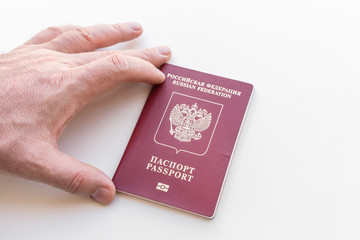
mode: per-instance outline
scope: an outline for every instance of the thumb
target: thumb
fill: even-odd
[[[113,182],[108,176],[98,169],[88,164],[79,161],[63,153],[57,149],[47,152],[46,160],[48,167],[45,173],[41,174],[43,179],[39,180],[53,186],[64,190],[70,193],[89,197],[102,204],[108,204],[113,200],[116,191]]]

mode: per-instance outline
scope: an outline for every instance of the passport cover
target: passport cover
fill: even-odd
[[[117,191],[126,193],[200,215],[209,218],[213,218],[216,210],[225,181],[231,159],[253,89],[251,84],[205,73],[168,64],[164,64],[161,68],[166,78],[163,84],[154,86],[151,91],[113,178]]]

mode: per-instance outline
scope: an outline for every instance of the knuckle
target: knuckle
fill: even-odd
[[[74,30],[76,37],[80,38],[81,40],[85,40],[87,42],[91,44],[94,43],[96,38],[95,33],[89,31],[85,28],[81,27],[78,27],[74,29]]]
[[[151,61],[153,57],[153,51],[150,49],[145,49],[143,52],[144,60],[149,61]]]
[[[126,56],[122,55],[121,55],[116,54],[111,56],[111,62],[116,72],[121,71],[126,71],[130,68],[130,64],[128,58]]]
[[[73,178],[72,178],[70,182],[66,187],[66,191],[72,194],[74,194],[78,193],[80,187],[84,181],[85,177],[85,173],[80,171],[81,172],[77,172]]]
[[[111,25],[111,29],[112,29],[114,33],[119,34],[117,35],[121,36],[121,34],[123,31],[123,30],[119,25],[115,24],[116,25]]]

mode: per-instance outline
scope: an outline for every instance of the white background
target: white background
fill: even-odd
[[[360,3],[356,0],[306,0],[198,1],[194,0],[164,1],[69,1],[65,0],[33,1],[10,1],[1,4],[0,23],[0,50],[6,53],[48,26],[69,24],[84,25],[130,21],[138,21],[143,25],[144,33],[138,40],[113,47],[117,49],[130,47],[139,49],[165,44],[171,47],[174,56],[169,63],[252,83],[255,91],[237,147],[216,217],[212,221],[118,193],[111,205],[103,206],[84,198],[74,196],[42,184],[8,176],[0,176],[0,239],[7,239],[244,239],[248,240],[341,239],[360,239],[360,156],[359,152],[360,134]],[[85,107],[70,124],[59,141],[60,149],[78,159],[94,165],[112,177],[139,115],[149,89],[148,85],[127,84],[94,101]]]

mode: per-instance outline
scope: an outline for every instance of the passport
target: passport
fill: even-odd
[[[117,191],[139,197],[202,216],[208,218],[214,217],[224,185],[234,151],[253,90],[253,86],[247,83],[201,72],[165,63],[160,69],[165,75],[165,81],[161,84],[152,87],[134,130],[113,178]]]

